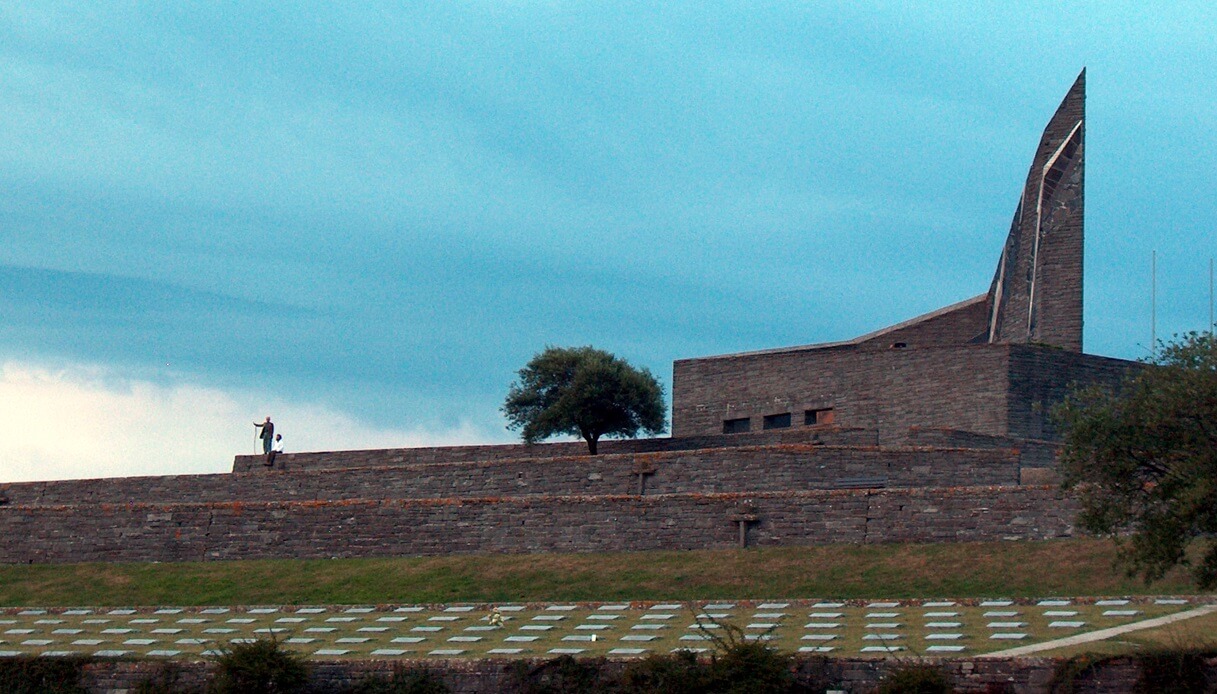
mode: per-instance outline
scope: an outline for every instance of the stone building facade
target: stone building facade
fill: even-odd
[[[1116,383],[1133,365],[1127,361],[1082,354],[1085,73],[1080,74],[1041,136],[989,292],[849,341],[675,361],[673,379],[673,437],[801,427],[845,426],[874,430],[879,443],[907,442],[910,427],[944,428],[1019,440],[1055,440],[1049,412],[1073,384]]]

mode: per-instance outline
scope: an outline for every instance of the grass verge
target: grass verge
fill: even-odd
[[[709,551],[596,554],[493,555],[376,559],[290,560],[148,564],[0,565],[0,606],[253,605],[652,600],[668,601],[767,598],[832,598],[1021,597],[1186,594],[1195,593],[1184,572],[1175,572],[1149,587],[1114,566],[1115,547],[1106,540],[1074,539],[1038,542],[818,546]]]

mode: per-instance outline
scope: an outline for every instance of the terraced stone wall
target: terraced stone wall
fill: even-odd
[[[283,469],[255,474],[217,474],[22,483],[0,486],[11,504],[30,506],[92,504],[212,502],[474,497],[545,495],[656,494],[783,491],[853,487],[899,487],[1019,484],[1019,452],[1008,449],[984,450],[818,446],[803,444],[721,448],[669,452],[523,459],[371,468],[297,470],[297,456],[283,455],[277,462]]]
[[[639,496],[559,496],[498,498],[149,504],[139,503],[32,507],[12,505],[0,506],[0,563],[51,563],[101,561],[174,561],[434,555],[469,553],[593,552],[727,548],[740,546],[741,534],[749,546],[782,546],[839,543],[970,541],[1008,539],[1045,539],[1071,535],[1076,505],[1052,487],[963,487],[959,488],[815,491]]]
[[[291,455],[292,469],[307,470],[491,461],[509,459],[558,458],[587,455],[587,446],[582,441],[529,444],[506,444],[336,451],[300,453]],[[876,432],[861,429],[837,427],[818,427],[759,432],[742,435],[714,435],[679,438],[662,438],[615,440],[602,440],[599,444],[600,455],[664,452],[726,447],[811,443],[830,445],[874,445],[878,443]],[[239,455],[234,458],[233,472],[255,472],[263,470],[264,457],[260,455]]]

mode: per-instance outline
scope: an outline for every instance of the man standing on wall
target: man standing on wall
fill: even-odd
[[[271,416],[266,416],[264,423],[260,423],[254,422],[254,426],[261,429],[259,437],[262,441],[264,455],[269,455],[270,451],[271,453],[274,434],[274,425],[271,420]]]

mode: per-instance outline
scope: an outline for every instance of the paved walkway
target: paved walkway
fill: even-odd
[[[1074,645],[1104,640],[1130,632],[1158,627],[1217,612],[1217,605],[1206,605],[1199,608],[1155,618],[1058,639],[984,654],[979,657],[994,658],[1017,657]]]

